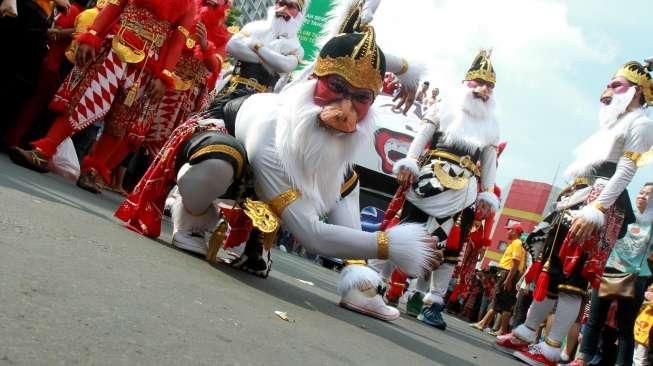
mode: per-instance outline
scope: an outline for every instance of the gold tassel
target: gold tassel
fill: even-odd
[[[124,104],[129,107],[131,107],[136,99],[138,91],[140,87],[140,79],[133,84],[128,93],[125,99]]]
[[[226,220],[221,220],[214,232],[209,240],[209,245],[206,256],[206,260],[211,263],[215,263],[216,261],[217,255],[224,242],[228,225]]]

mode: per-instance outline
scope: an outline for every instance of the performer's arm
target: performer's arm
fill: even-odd
[[[106,6],[101,10],[87,31],[78,38],[79,43],[87,44],[92,46],[97,50],[99,48],[102,41],[113,25],[119,18],[124,8],[127,4],[129,0],[113,0],[107,2]]]
[[[493,212],[499,208],[499,200],[494,191],[495,181],[497,166],[497,151],[496,146],[491,145],[483,148],[481,155],[481,182],[483,191],[478,196],[478,201],[483,202],[489,205]]]
[[[246,30],[248,26],[245,26],[242,31],[238,33],[231,37],[227,44],[227,52],[233,57],[238,60],[241,60],[245,62],[256,63],[260,62],[259,56],[251,49],[249,45],[250,41],[250,37]]]
[[[405,59],[392,54],[387,53],[385,54],[386,64],[386,70],[395,74],[401,83],[402,87],[400,98],[405,99],[414,99],[416,93],[419,85],[420,78],[424,74],[425,68],[423,64],[412,61],[410,62]]]
[[[263,63],[278,73],[290,73],[296,68],[303,56],[303,50],[300,48],[287,55],[277,52],[263,45],[256,45],[254,51],[259,56]]]
[[[408,169],[413,175],[417,176],[419,172],[419,168],[417,164],[417,161],[427,146],[431,141],[439,125],[439,120],[436,115],[436,110],[431,113],[427,113],[423,120],[419,130],[411,143],[406,157],[398,161],[394,164],[393,171],[395,174],[399,174],[402,169]]]
[[[351,193],[337,203],[336,207],[331,211],[327,215],[329,223],[354,229],[361,230],[360,205],[360,186],[358,182],[357,185]]]
[[[177,22],[172,32],[166,42],[167,44],[166,53],[162,57],[161,69],[156,72],[156,77],[164,83],[168,89],[174,88],[174,79],[171,74],[177,63],[183,49],[186,45],[187,39],[192,36],[190,30],[194,27],[195,7],[195,2],[190,2],[190,5],[185,12]]]
[[[342,226],[334,225],[322,222],[312,206],[300,198],[288,206],[282,213],[282,221],[286,229],[309,251],[317,254],[345,259],[361,259],[382,258],[384,243],[382,234],[366,232]],[[419,275],[429,268],[432,251],[428,243],[428,237],[422,225],[414,224],[405,224],[393,227],[387,231],[387,258],[394,261],[400,268],[411,275]],[[346,218],[346,213],[341,213],[345,216],[337,214],[333,217],[336,221]]]
[[[609,180],[599,196],[591,204],[584,207],[580,212],[581,217],[588,221],[593,223],[598,226],[602,225],[604,221],[603,211],[612,206],[631,181],[637,171],[637,167],[636,163],[638,155],[649,150],[653,144],[653,128],[651,123],[638,123],[633,126],[627,134],[624,144],[624,154],[618,161],[615,173]]]

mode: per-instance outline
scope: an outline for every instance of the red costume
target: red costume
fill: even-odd
[[[176,127],[187,119],[190,113],[200,110],[208,101],[209,92],[213,90],[221,72],[222,62],[226,52],[225,47],[230,35],[224,24],[226,12],[231,5],[227,2],[221,6],[214,7],[203,5],[203,1],[199,0],[197,5],[199,10],[195,21],[205,25],[207,36],[207,46],[203,49],[199,43],[192,49],[185,49],[173,72],[179,79],[175,89],[168,90],[161,101],[154,117],[152,125],[146,135],[144,144],[153,159]]]
[[[111,0],[98,16],[88,31],[77,38],[78,44],[91,46],[95,51],[95,57],[87,65],[75,67],[66,79],[51,103],[50,108],[60,114],[45,137],[32,143],[34,150],[28,151],[17,148],[12,149],[11,156],[14,162],[41,172],[47,171],[47,162],[54,154],[58,145],[66,138],[84,129],[99,120],[104,119],[106,131],[110,132],[110,137],[96,144],[94,156],[84,160],[79,185],[86,176],[86,183],[94,183],[98,174],[107,177],[106,162],[127,135],[135,116],[152,113],[153,109],[144,90],[158,79],[170,90],[174,87],[173,71],[184,46],[192,46],[190,33],[195,17],[195,3],[191,0]],[[84,184],[84,188],[91,190],[94,184]]]
[[[95,151],[85,159],[85,166],[96,168],[106,183],[110,182],[110,172],[118,166],[131,152],[135,152],[144,143],[153,159],[171,134],[175,127],[185,120],[189,113],[198,110],[201,101],[215,85],[221,69],[221,60],[229,34],[224,26],[225,12],[229,7],[229,3],[219,6],[205,5],[203,0],[195,0],[197,10],[190,33],[195,35],[191,41],[184,48],[172,73],[174,84],[173,88],[169,88],[162,99],[155,105],[147,102],[135,104],[125,111],[125,126],[118,131],[106,128],[96,145],[102,147],[117,144],[110,155],[104,156],[105,149],[96,147]],[[198,40],[196,27],[199,22],[205,25],[207,36],[206,48],[202,47]],[[120,141],[116,141],[116,136],[122,133],[127,134]],[[163,55],[170,51],[164,46]]]

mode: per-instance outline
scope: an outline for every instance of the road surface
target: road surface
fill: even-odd
[[[269,278],[261,279],[222,265],[212,266],[202,259],[169,246],[171,225],[167,222],[160,240],[152,240],[125,229],[112,215],[121,198],[113,194],[94,195],[78,189],[73,183],[52,174],[38,174],[13,165],[4,154],[0,157],[0,365],[346,365],[518,365],[516,361],[493,350],[491,337],[469,328],[464,322],[448,316],[449,327],[445,333],[405,316],[390,324],[348,311],[337,305],[338,297],[335,292],[338,274],[297,256],[273,251],[273,268]],[[274,311],[287,312],[290,322],[282,321]]]

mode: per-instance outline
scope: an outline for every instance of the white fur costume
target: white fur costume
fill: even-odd
[[[482,193],[478,194],[477,177],[455,164],[446,163],[446,169],[451,169],[469,178],[467,183],[462,189],[450,189],[429,197],[422,197],[411,186],[406,196],[406,200],[431,217],[426,223],[427,228],[435,224],[436,219],[452,216],[478,201],[483,201],[496,210],[500,202],[493,192],[497,165],[496,160],[497,156],[496,147],[499,141],[499,128],[494,116],[494,95],[485,104],[474,98],[470,89],[464,85],[460,87],[459,94],[443,109],[431,109],[424,117],[422,127],[411,144],[407,157],[396,162],[393,172],[397,173],[402,169],[408,169],[417,177],[428,175],[433,176],[431,165],[427,164],[420,169],[417,160],[424,151],[424,146],[430,143],[437,129],[443,133],[441,140],[450,146],[455,146],[466,151],[480,150]],[[455,265],[446,262],[432,273],[429,293],[425,298],[426,303],[436,302],[442,305]],[[427,291],[427,288],[418,288],[417,291]],[[419,178],[418,185],[422,185]],[[448,231],[450,227],[443,228]],[[446,245],[446,240],[441,245]]]
[[[344,199],[340,199],[340,191],[346,170],[352,165],[355,149],[371,137],[374,114],[372,110],[357,126],[357,132],[348,135],[318,126],[317,116],[321,108],[312,103],[316,80],[305,80],[279,94],[255,94],[244,102],[236,117],[235,136],[245,147],[255,180],[255,185],[259,200],[268,201],[293,188],[300,190],[301,197],[286,207],[281,216],[283,226],[309,251],[317,254],[342,258],[369,259],[378,257],[377,234],[361,231],[358,187]],[[389,242],[389,259],[409,274],[421,274],[429,265],[432,249],[426,244],[427,236],[422,225],[409,224],[397,226],[387,231]],[[339,287],[345,301],[356,295],[352,301],[381,301],[375,290],[382,280],[375,272],[364,266],[353,266],[344,272]],[[209,185],[227,187],[231,184],[232,172],[206,167],[203,174],[194,174],[195,178],[203,176],[204,182],[194,180],[193,186]],[[185,189],[180,185],[181,202],[187,202],[192,194],[194,203],[203,200],[206,208],[211,208],[213,200],[225,193],[201,189]],[[186,210],[173,210],[173,220],[179,228],[189,228],[202,224],[202,216],[192,215]],[[379,317],[389,320],[396,318],[398,312]],[[201,169],[198,163],[186,171]],[[326,215],[330,223],[324,223],[319,219]],[[184,181],[184,173],[177,178],[180,184]],[[203,212],[197,206],[196,213]],[[208,231],[211,225],[204,225]]]
[[[304,15],[301,13],[287,21],[275,17],[274,8],[269,8],[267,19],[251,22],[245,25],[240,32],[231,37],[227,44],[227,50],[230,55],[238,60],[251,63],[257,63],[261,62],[265,69],[272,74],[286,74],[292,72],[303,58],[304,51],[300,44],[297,33],[302,23]],[[254,51],[255,45],[259,45],[258,54]]]

